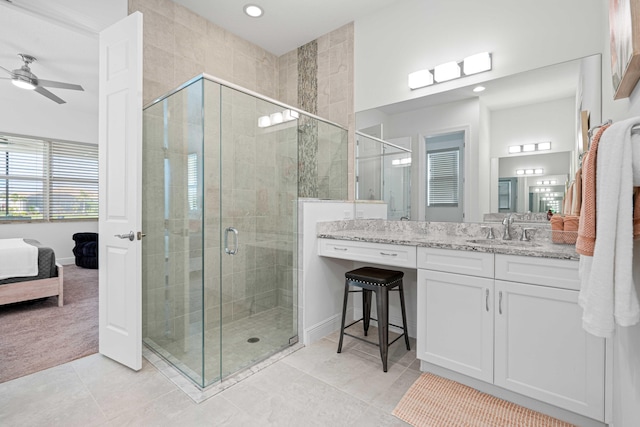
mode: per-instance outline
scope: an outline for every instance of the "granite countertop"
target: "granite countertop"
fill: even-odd
[[[551,241],[551,231],[548,224],[543,224],[539,227],[530,227],[529,223],[526,228],[533,228],[530,241],[519,241],[523,228],[516,223],[512,225],[512,240],[502,240],[503,226],[489,223],[459,223],[373,220],[345,220],[341,221],[321,222],[317,223],[317,237],[321,238],[424,247],[483,252],[513,255],[575,260],[579,259],[574,245],[556,244]],[[480,228],[489,226],[493,229],[495,239],[486,239],[487,229]]]

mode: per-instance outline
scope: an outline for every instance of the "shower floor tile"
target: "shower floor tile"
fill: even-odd
[[[289,346],[289,340],[293,335],[294,317],[292,309],[276,308],[242,319],[223,324],[221,337],[221,327],[210,328],[204,332],[204,349],[202,334],[194,334],[181,339],[146,339],[145,343],[153,350],[198,384],[202,384],[202,378],[201,374],[204,356],[205,382],[209,384],[252,365]],[[220,344],[222,340],[222,355]]]

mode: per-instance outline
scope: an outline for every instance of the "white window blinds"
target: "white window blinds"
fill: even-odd
[[[63,219],[98,218],[98,146],[94,144],[84,144],[64,142],[52,142],[50,160],[50,202],[49,211],[50,219]]]
[[[427,152],[428,183],[427,188],[427,203],[429,207],[457,207],[459,202],[459,148],[450,149]]]
[[[23,220],[48,220],[94,218],[98,218],[98,145],[67,142],[48,141],[16,137],[0,136],[0,221]]]
[[[0,219],[19,220],[44,219],[45,209],[45,185],[44,176],[46,172],[46,144],[41,141],[34,141],[18,138],[11,138],[1,137],[0,142]]]

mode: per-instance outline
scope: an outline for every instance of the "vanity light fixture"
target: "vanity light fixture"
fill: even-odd
[[[263,128],[270,126],[271,126],[271,121],[269,116],[262,116],[258,118],[258,127]]]
[[[492,58],[490,52],[483,52],[465,58],[461,61],[452,61],[435,66],[433,69],[425,69],[413,72],[408,75],[408,86],[412,90],[438,83],[447,81],[491,70],[492,68]],[[484,87],[479,87],[473,90],[477,92],[484,90]]]
[[[434,69],[434,77],[435,81],[439,83],[442,82],[459,78],[461,77],[461,71],[460,66],[456,61],[452,61],[436,66]]]
[[[243,9],[246,15],[247,15],[253,18],[257,18],[262,16],[264,12],[263,13],[263,9],[259,6],[252,4],[246,4]]]
[[[481,53],[475,54],[465,58],[463,61],[463,71],[465,75],[477,74],[478,73],[490,70],[491,68],[491,55],[487,52],[483,52]]]
[[[282,123],[284,121],[283,114],[282,112],[278,112],[274,113],[269,116],[270,118],[271,124],[273,125]]]
[[[298,119],[299,117],[299,112],[294,110],[287,109],[281,112],[276,112],[269,115],[262,116],[258,118],[258,128],[264,128],[286,122]]]
[[[398,166],[403,167],[410,166],[411,164],[411,157],[405,157],[407,158],[393,159],[392,162],[392,166]]]
[[[409,74],[408,79],[408,84],[410,89],[416,89],[434,84],[433,75],[430,70],[421,70]]]
[[[516,175],[537,175],[545,173],[543,168],[533,168],[531,169],[517,169],[516,171]]]
[[[524,152],[529,152],[540,151],[551,150],[551,142],[541,142],[539,143],[533,143],[518,145],[509,146],[508,149],[509,154]]]
[[[511,154],[516,153],[520,153],[522,150],[522,146],[518,145],[514,146],[510,146],[508,149],[508,152]]]

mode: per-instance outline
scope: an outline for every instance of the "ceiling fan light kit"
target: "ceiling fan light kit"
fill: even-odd
[[[24,63],[20,69],[10,70],[0,66],[0,68],[10,75],[10,79],[14,85],[22,89],[33,90],[59,104],[62,104],[66,102],[45,88],[46,87],[83,91],[82,86],[74,84],[38,79],[36,75],[32,73],[29,64],[35,62],[36,58],[27,54],[18,54]]]

